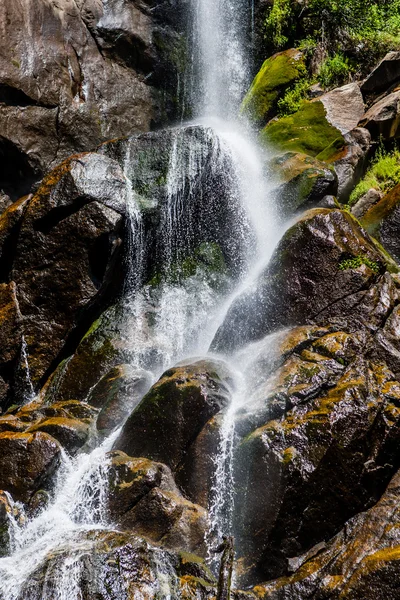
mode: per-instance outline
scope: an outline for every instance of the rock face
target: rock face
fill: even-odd
[[[315,209],[302,216],[294,226],[288,230],[278,246],[268,266],[250,290],[246,292],[233,303],[212,344],[212,348],[219,351],[230,351],[250,341],[262,338],[266,334],[279,328],[312,321],[327,322],[334,317],[352,320],[356,323],[368,313],[368,302],[374,303],[373,294],[369,300],[364,288],[376,282],[376,290],[380,287],[378,273],[384,269],[385,257],[375,246],[373,242],[350,214],[340,210]],[[346,268],[346,260],[360,257],[353,267]]]
[[[30,375],[35,385],[42,378],[60,351],[68,334],[77,323],[79,314],[101,291],[110,276],[109,267],[114,266],[112,276],[115,282],[115,260],[120,243],[119,237],[125,208],[124,196],[126,181],[118,165],[100,156],[90,155],[78,155],[67,160],[47,176],[25,210],[18,237],[9,277],[17,282],[19,307],[23,317],[23,330],[27,347]]]
[[[185,69],[186,53],[183,7],[179,2],[162,3],[154,7],[150,4],[123,0],[104,1],[100,0],[77,1],[63,0],[54,5],[45,1],[23,0],[20,5],[8,0],[2,3],[0,14],[2,45],[0,55],[0,114],[2,171],[0,177],[0,186],[14,199],[28,190],[32,182],[50,168],[72,153],[95,148],[102,141],[118,136],[145,131],[176,116],[176,82]],[[16,182],[17,172],[22,172],[23,178]]]
[[[288,593],[293,600],[299,600],[317,594],[321,600],[337,598],[356,600],[371,598],[382,600],[389,598],[395,598],[398,592],[399,548],[398,530],[399,518],[398,504],[399,496],[399,474],[396,474],[378,503],[368,511],[351,519],[343,530],[334,537],[330,542],[321,544],[292,562],[295,575],[256,587],[255,591],[260,598],[277,600],[287,598]]]
[[[387,90],[395,83],[400,80],[400,52],[389,52],[382,60],[361,85],[361,91],[366,95],[382,92]]]

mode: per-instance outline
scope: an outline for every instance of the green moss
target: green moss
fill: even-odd
[[[148,283],[152,287],[157,287],[163,283],[167,283],[173,285],[180,284],[191,277],[196,276],[200,276],[207,280],[210,286],[218,289],[224,285],[227,273],[227,269],[224,257],[221,248],[217,243],[211,242],[204,242],[195,249],[191,255],[185,257],[181,260],[173,263],[166,272],[158,272],[154,274]]]
[[[308,154],[316,158],[334,142],[336,143],[335,149],[340,142],[344,146],[344,140],[340,131],[329,123],[326,117],[326,111],[324,106],[321,101],[309,102],[305,101],[298,112],[271,122],[263,129],[260,135],[262,142],[266,145],[273,145],[282,150]],[[329,152],[325,158],[329,160]]]
[[[339,265],[339,270],[355,269],[363,265],[365,265],[371,269],[374,273],[379,273],[380,269],[379,264],[376,262],[371,260],[365,256],[359,255],[353,258],[343,260]]]
[[[260,69],[242,103],[241,112],[257,123],[266,123],[269,118],[273,115],[279,98],[291,84],[303,77],[306,73],[303,56],[298,50],[289,50],[275,55],[265,61]]]

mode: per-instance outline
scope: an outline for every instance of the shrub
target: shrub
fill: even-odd
[[[371,269],[374,273],[379,273],[379,265],[377,262],[373,261],[367,257],[362,255],[357,255],[359,256],[348,259],[343,260],[339,265],[339,269],[341,270],[354,269],[360,267],[361,265],[365,265]]]
[[[284,116],[292,114],[298,111],[302,103],[307,97],[309,89],[310,89],[311,81],[307,79],[302,79],[297,82],[293,87],[286,91],[285,95],[278,101],[278,113],[280,116]]]
[[[318,77],[321,84],[325,89],[333,86],[340,85],[350,80],[352,69],[348,59],[340,53],[336,53],[333,57],[329,58],[329,57],[322,63]]]

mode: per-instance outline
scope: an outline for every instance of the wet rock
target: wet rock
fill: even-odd
[[[359,126],[364,127],[369,130],[373,139],[377,140],[381,137],[386,140],[395,138],[399,135],[400,123],[400,90],[397,90],[384,97],[380,100],[371,106],[360,121]]]
[[[382,197],[381,195],[363,214],[361,220],[362,224],[370,234],[377,238],[382,245],[393,257],[398,263],[400,260],[400,243],[399,239],[400,225],[400,186],[398,183],[392,190]]]
[[[310,554],[297,559],[298,567],[292,576],[280,579],[267,584],[258,586],[254,591],[260,598],[279,600],[289,597],[298,600],[311,597],[316,593],[321,600],[341,597],[345,600],[359,600],[367,598],[382,600],[396,597],[398,588],[399,574],[399,491],[399,474],[396,474],[382,497],[374,507],[347,522],[345,528],[327,543],[318,545]]]
[[[183,550],[196,553],[204,556],[207,551],[205,544],[205,536],[208,524],[206,511],[201,507],[188,501],[179,493],[154,488],[135,505],[124,517],[121,521],[121,527],[129,530],[133,530],[139,534],[170,549]]]
[[[359,220],[368,212],[370,208],[379,202],[382,197],[382,193],[372,187],[370,190],[363,195],[351,209],[352,214]]]
[[[61,417],[53,417],[51,418],[46,418],[38,423],[30,427],[26,431],[26,433],[32,433],[40,431],[47,433],[57,440],[71,455],[75,453],[87,442],[89,435],[89,426],[80,420]]]
[[[335,89],[319,97],[319,101],[325,106],[327,120],[343,134],[348,133],[357,126],[364,113],[364,103],[360,88],[358,83],[351,83]]]
[[[32,497],[28,505],[27,510],[28,514],[30,518],[34,518],[40,514],[40,513],[46,509],[50,502],[51,498],[49,493],[45,490],[38,490]]]
[[[30,374],[34,385],[38,383],[63,347],[66,338],[75,325],[84,308],[100,294],[112,278],[117,286],[118,269],[115,263],[120,243],[119,235],[124,207],[125,179],[118,165],[102,156],[92,155],[73,156],[58,167],[46,177],[27,207],[19,234],[12,270],[12,275],[18,283],[18,301],[24,317],[23,324]]]
[[[303,53],[296,49],[291,49],[275,54],[266,60],[260,69],[242,103],[241,112],[257,124],[261,126],[266,124],[276,113],[277,103],[280,97],[284,95],[286,89],[291,86],[294,82],[304,75],[306,71]]]
[[[361,90],[364,95],[374,94],[388,90],[390,86],[400,80],[400,52],[393,51],[387,54],[361,85]]]
[[[329,167],[324,163],[304,154],[288,152],[283,155],[276,158],[272,161],[272,168],[284,182],[279,186],[277,190],[279,209],[283,215],[292,214],[297,211],[317,205],[326,195],[335,195],[337,191],[337,180],[332,168]]]
[[[115,443],[113,448],[121,450],[132,456],[141,456],[165,463],[174,471],[180,465],[191,445],[209,420],[228,405],[232,381],[230,372],[222,361],[203,360],[190,364],[175,367],[165,372],[144,398],[128,419],[119,437]]]
[[[173,598],[181,597],[187,600],[210,600],[215,592],[215,580],[200,558],[183,553],[168,551],[153,545],[148,541],[129,532],[101,531],[88,531],[77,536],[71,541],[74,545],[74,571],[77,575],[76,580],[76,587],[84,600],[95,597],[99,600],[118,600],[122,598],[138,598],[149,600],[167,595]],[[45,561],[29,579],[21,592],[32,600],[41,600],[44,588],[48,594],[59,589],[59,573],[66,561],[71,559],[71,547],[67,545],[56,553],[47,557]]]
[[[61,447],[55,439],[46,433],[42,432],[30,433],[12,433],[6,432],[0,434],[0,488],[11,493],[15,501],[28,502],[32,496],[39,488],[49,486],[53,474],[59,463],[61,451]]]
[[[291,325],[309,323],[318,318],[321,323],[329,323],[330,317],[337,316],[350,320],[364,319],[366,309],[360,301],[365,295],[365,291],[377,281],[379,271],[385,268],[386,256],[379,251],[366,233],[349,213],[337,210],[316,209],[306,213],[297,223],[288,230],[276,249],[268,266],[252,287],[234,302],[213,341],[212,348],[219,351],[230,351],[248,342],[261,338],[269,332]],[[351,264],[347,267],[343,261],[362,256],[352,269]],[[372,295],[380,294],[376,291]]]
[[[109,486],[109,490],[108,507],[113,521],[120,521],[123,516],[147,494],[155,487],[161,490],[165,490],[179,493],[171,471],[166,465],[143,458],[133,458],[120,451],[113,451],[108,454],[109,464],[108,470]]]
[[[247,215],[238,196],[237,175],[231,154],[216,130],[210,127],[189,125],[184,127],[159,131],[119,140],[112,140],[101,147],[99,151],[119,162],[132,184],[135,199],[141,211],[141,219],[144,230],[142,256],[143,280],[148,281],[166,270],[171,270],[171,252],[177,264],[182,264],[186,258],[201,258],[201,246],[206,243],[210,249],[219,247],[228,273],[236,277],[241,272],[243,251],[254,239]],[[178,196],[186,209],[179,219],[175,219],[172,227],[167,224],[165,216],[170,211],[171,193],[174,198]]]
[[[120,365],[110,370],[99,382],[93,389],[87,401],[92,405],[102,407],[96,422],[97,429],[105,434],[122,425],[126,418],[140,402],[146,392],[150,388],[152,380],[150,373],[146,371],[132,368],[128,365]]]
[[[128,350],[131,346],[129,338],[130,327],[120,327],[123,320],[123,307],[119,304],[107,308],[92,324],[79,343],[74,354],[60,363],[46,386],[45,397],[47,402],[63,401],[72,397],[78,400],[85,400],[90,392],[108,371],[122,362],[126,362],[130,356]]]

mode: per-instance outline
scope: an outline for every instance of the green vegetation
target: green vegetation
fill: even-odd
[[[307,97],[310,86],[312,82],[309,79],[305,78],[296,82],[294,86],[287,90],[284,96],[278,100],[277,107],[279,116],[286,116],[297,112],[300,108],[303,102]]]
[[[306,154],[315,157],[332,144],[333,151],[336,152],[336,146],[332,143],[339,139],[339,144],[344,145],[344,141],[340,131],[330,124],[326,118],[326,112],[323,104],[318,101],[313,102],[303,102],[299,110],[294,114],[283,117],[276,121],[272,121],[261,131],[261,140],[269,144],[273,144],[278,148],[284,151],[291,151]],[[329,156],[324,159],[328,160]]]
[[[400,0],[305,0],[301,2],[293,0],[274,0],[266,10],[265,23],[265,36],[275,51],[290,47],[300,47],[313,62],[313,73],[318,74],[322,63],[321,83],[324,85],[339,84],[346,80],[353,70],[360,76],[364,75],[386,52],[400,48]]]
[[[378,263],[369,259],[368,257],[360,255],[359,256],[348,259],[343,260],[339,265],[339,270],[355,269],[363,265],[365,265],[371,269],[375,273],[379,273],[380,268]]]
[[[350,80],[353,69],[347,57],[340,53],[336,53],[333,57],[327,57],[321,65],[318,77],[321,84],[324,88],[327,88],[342,84]]]
[[[384,148],[380,148],[375,157],[370,168],[363,179],[355,188],[352,193],[349,200],[349,205],[352,206],[366,193],[372,188],[384,193],[388,192],[396,186],[400,181],[400,150],[397,148],[389,152],[385,152]]]

